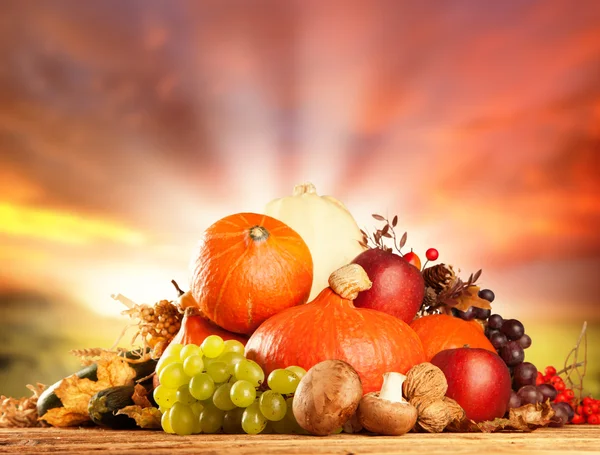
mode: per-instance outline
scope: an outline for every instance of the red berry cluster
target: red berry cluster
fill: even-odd
[[[573,424],[600,424],[600,401],[590,397],[586,397],[579,404],[573,389],[567,388],[562,378],[558,375],[555,367],[551,366],[546,366],[544,375],[538,371],[536,382],[536,386],[547,384],[552,386],[557,392],[555,397],[550,401],[554,403],[567,403],[573,411],[572,417],[568,421]]]

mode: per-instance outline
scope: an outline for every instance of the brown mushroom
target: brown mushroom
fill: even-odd
[[[358,374],[348,363],[338,360],[326,360],[313,366],[301,380],[295,393],[293,403],[293,412],[297,422],[305,430],[316,435],[329,435],[340,429],[354,414],[362,395],[362,385]]]
[[[402,395],[402,384],[406,378],[403,374],[393,372],[384,374],[384,381],[380,392],[372,392],[362,397],[357,412],[358,420],[363,427],[372,432],[384,435],[401,435],[406,433],[412,429],[415,425],[418,417],[418,413],[416,408],[405,400]]]

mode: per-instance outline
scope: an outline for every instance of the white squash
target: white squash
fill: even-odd
[[[359,227],[351,214],[341,202],[330,196],[319,196],[314,185],[311,182],[295,186],[292,196],[276,199],[267,204],[264,213],[285,223],[298,232],[310,249],[313,261],[313,283],[309,300],[313,300],[324,288],[328,287],[328,278],[332,272],[352,261],[356,256],[365,250],[360,244],[362,237]]]

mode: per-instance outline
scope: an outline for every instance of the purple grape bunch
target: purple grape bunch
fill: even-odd
[[[557,417],[556,425],[561,425],[573,419],[573,411],[567,403],[552,403],[557,394],[557,390],[550,384],[536,385],[537,369],[532,363],[525,361],[525,350],[531,346],[532,340],[525,332],[524,325],[517,319],[504,319],[500,314],[491,314],[491,310],[486,310],[474,307],[470,307],[466,312],[453,310],[453,315],[465,320],[481,319],[487,321],[486,325],[485,334],[511,372],[513,389],[508,408],[516,408],[528,404],[537,404],[550,400]],[[496,297],[490,289],[484,289],[479,292],[479,297],[487,300],[491,303]]]

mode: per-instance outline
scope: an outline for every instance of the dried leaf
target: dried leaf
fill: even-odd
[[[88,414],[88,403],[91,397],[100,391],[110,387],[89,379],[82,379],[73,375],[62,380],[60,385],[55,391],[56,395],[60,398],[64,408],[72,412],[83,414]]]
[[[162,414],[157,408],[151,407],[144,407],[137,405],[133,405],[122,408],[115,415],[120,415],[122,414],[134,419],[140,428],[149,429],[161,429],[161,420]]]
[[[392,234],[391,236],[388,232],[386,232],[382,234],[382,236],[388,238],[392,238]]]
[[[392,221],[392,227],[396,227],[398,221],[398,217],[397,215],[395,216],[394,217]]]
[[[134,392],[132,396],[132,399],[134,403],[142,408],[152,407],[152,404],[147,397],[148,396],[148,392],[145,387],[137,383],[134,388]]]
[[[119,356],[115,353],[105,352],[97,363],[97,382],[86,378],[80,378],[75,375],[70,376],[62,380],[55,392],[57,397],[62,401],[63,407],[52,409],[41,418],[52,425],[61,427],[79,425],[90,420],[88,413],[88,404],[91,397],[100,391],[115,386],[132,385],[136,375],[135,371],[124,358]]]
[[[367,243],[366,243],[362,241],[357,242],[364,248],[368,248],[368,247]]]
[[[372,217],[377,220],[380,221],[385,221],[385,218],[383,216],[376,214],[372,214]]]
[[[90,420],[88,412],[81,413],[62,407],[49,409],[40,419],[55,427],[63,427],[78,426],[90,422]]]
[[[475,283],[480,277],[482,273],[482,269],[481,269],[477,271],[473,277],[473,279],[472,283]]]
[[[384,234],[388,233],[389,229],[390,229],[390,225],[388,224],[387,224],[382,228],[381,233],[382,235],[386,235]]]
[[[368,236],[366,232],[364,230],[360,229],[360,231],[363,237],[367,238]]]
[[[498,418],[491,421],[486,421],[477,423],[469,420],[464,421],[457,425],[453,425],[447,429],[451,431],[466,432],[478,432],[489,433],[504,430],[514,430],[528,432],[532,431],[540,427],[545,427],[553,423],[554,412],[549,401],[544,403],[534,404],[529,404],[516,408],[510,409],[508,418]]]
[[[110,353],[104,353],[97,363],[98,367],[97,372],[98,382],[103,382],[106,386],[102,390],[109,387],[127,385],[133,384],[136,375],[135,371],[124,358]]]
[[[456,309],[462,311],[467,311],[470,306],[485,309],[491,309],[491,305],[489,301],[483,299],[478,296],[479,287],[475,286],[471,286],[454,299],[458,302],[455,306]]]
[[[405,232],[401,238],[399,245],[400,249],[404,247],[407,241],[407,232]]]

